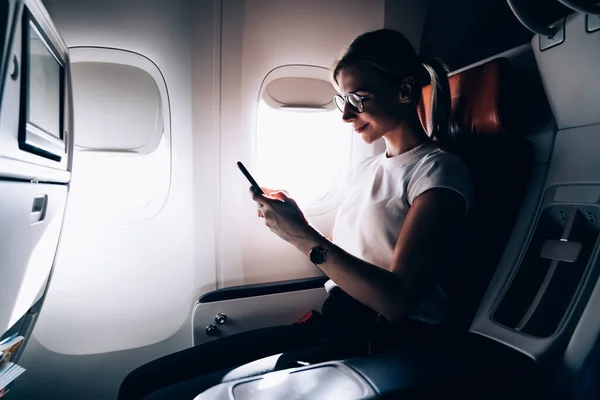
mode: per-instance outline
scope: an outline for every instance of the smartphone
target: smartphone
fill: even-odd
[[[264,192],[251,175],[245,167],[240,161],[239,162],[238,160],[237,165],[240,170],[249,181],[256,192],[261,193],[259,194],[264,194]]]

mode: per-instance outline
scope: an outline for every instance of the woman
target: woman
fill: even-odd
[[[305,254],[331,279],[326,286],[329,296],[323,307],[323,314],[310,319],[307,323],[261,329],[223,338],[156,360],[137,369],[127,377],[120,388],[119,399],[191,398],[219,382],[235,367],[268,356],[274,356],[254,363],[260,372],[296,366],[298,362],[316,362],[368,354],[375,351],[372,346],[394,345],[425,335],[430,325],[441,323],[448,317],[447,300],[437,288],[437,283],[449,267],[450,253],[471,200],[471,184],[467,168],[458,158],[440,149],[423,130],[416,110],[422,87],[432,81],[435,89],[432,115],[433,135],[442,140],[448,132],[450,99],[446,70],[437,60],[423,62],[403,35],[395,31],[383,29],[358,36],[336,62],[333,69],[333,79],[340,94],[334,99],[343,117],[368,144],[384,138],[386,151],[359,164],[353,172],[352,186],[337,215],[331,242],[311,226],[294,200],[281,191],[265,190],[266,196],[251,190],[251,196],[258,205],[258,214],[273,232]]]

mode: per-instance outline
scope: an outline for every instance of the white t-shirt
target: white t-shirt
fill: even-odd
[[[446,188],[454,190],[465,198],[468,210],[471,203],[473,194],[470,174],[466,166],[458,157],[439,148],[435,142],[429,140],[413,149],[394,157],[388,158],[385,152],[380,155],[369,158],[358,164],[351,175],[347,194],[337,214],[333,230],[333,242],[347,252],[368,262],[384,268],[389,268],[396,243],[406,215],[413,202],[419,195],[432,188]],[[410,316],[431,323],[441,323],[449,313],[447,298],[438,286]],[[326,283],[326,288],[329,292],[336,284],[331,280]]]

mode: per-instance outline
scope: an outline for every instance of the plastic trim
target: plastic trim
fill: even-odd
[[[539,34],[539,41],[540,51],[545,51],[553,47],[557,46],[561,44],[565,41],[566,37],[566,19],[564,18],[552,25],[553,28],[555,28],[555,34],[551,37],[547,37]]]
[[[313,277],[303,279],[256,284],[235,286],[220,289],[206,293],[199,298],[198,302],[203,304],[221,301],[274,294],[291,292],[318,288],[323,287],[325,283],[329,278],[325,276]]]
[[[600,15],[588,15],[590,14],[586,15],[586,30],[588,33],[592,33],[597,31],[600,30]]]

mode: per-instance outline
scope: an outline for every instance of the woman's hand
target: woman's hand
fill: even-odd
[[[265,219],[265,224],[276,234],[283,239],[293,244],[298,240],[303,240],[312,235],[314,230],[303,213],[298,206],[294,199],[290,198],[285,191],[262,188],[266,195],[259,194],[250,186],[250,191],[253,200],[258,203],[258,216]]]
[[[285,190],[278,190],[261,187],[261,188],[267,197],[273,198],[272,195],[279,192],[283,193],[289,197],[289,193]],[[265,217],[262,210],[263,210],[263,206],[261,203],[257,202],[257,214],[259,218],[265,218]],[[250,187],[250,192],[252,197],[253,195],[253,201],[254,199],[253,193],[254,194],[258,194],[254,191],[253,187]]]

